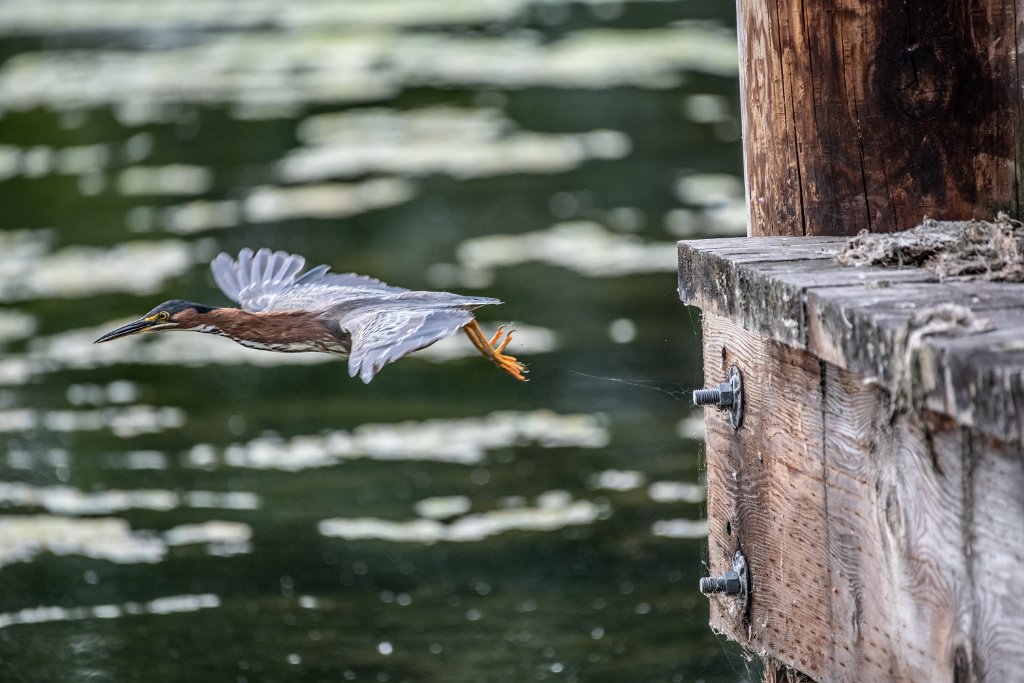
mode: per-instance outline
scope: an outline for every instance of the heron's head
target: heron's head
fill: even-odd
[[[199,328],[202,324],[203,316],[216,308],[211,306],[180,300],[170,300],[159,305],[141,318],[126,324],[111,331],[98,338],[94,343],[99,343],[143,332],[170,330],[189,330]]]

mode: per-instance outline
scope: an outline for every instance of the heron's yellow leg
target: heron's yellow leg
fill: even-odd
[[[521,381],[527,381],[523,375],[526,371],[526,367],[512,356],[503,353],[511,340],[512,332],[504,333],[504,326],[499,327],[497,332],[489,341],[478,324],[474,319],[462,328],[476,348],[486,357],[496,364],[500,369]]]

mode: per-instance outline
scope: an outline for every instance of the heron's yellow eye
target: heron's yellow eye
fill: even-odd
[[[162,312],[158,313],[156,317],[157,321],[161,322],[169,320],[169,314],[165,311],[160,311]]]

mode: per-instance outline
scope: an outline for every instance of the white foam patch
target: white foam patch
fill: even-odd
[[[221,521],[209,521],[201,523],[176,526],[164,532],[163,536],[168,546],[176,546],[205,544],[208,554],[224,557],[251,552],[252,529],[249,525],[237,522]]]
[[[462,267],[470,272],[485,271],[532,262],[537,262],[565,268],[589,277],[616,277],[640,273],[667,273],[677,271],[677,245],[673,242],[648,242],[635,235],[615,233],[594,222],[588,221],[558,223],[547,230],[526,232],[516,235],[494,235],[468,240],[459,246],[457,256]]]
[[[60,555],[78,555],[120,563],[155,563],[160,561],[166,553],[166,546],[162,539],[150,534],[132,531],[127,521],[116,518],[97,518],[81,519],[44,515],[29,516],[0,516],[0,566],[21,562],[27,562],[44,552]]]
[[[210,190],[213,184],[213,174],[211,170],[203,167],[183,164],[172,164],[163,166],[133,166],[122,170],[118,176],[117,187],[120,194],[129,196],[146,195],[169,196],[202,194]]]
[[[31,337],[35,333],[37,326],[37,321],[35,317],[27,313],[12,309],[0,310],[0,345]]]
[[[583,29],[552,42],[527,31],[498,37],[427,32],[404,32],[381,27],[352,32],[349,27],[225,34],[193,34],[198,42],[159,50],[133,51],[45,50],[16,54],[0,66],[0,101],[7,110],[25,110],[37,107],[65,110],[112,106],[124,125],[173,119],[180,103],[228,105],[242,118],[287,116],[308,104],[364,102],[391,98],[411,87],[487,86],[505,88],[540,86],[595,89],[622,86],[660,88],[678,86],[685,70],[735,77],[738,65],[735,33],[707,23],[689,23],[654,29]]]
[[[706,491],[704,487],[695,483],[668,481],[658,481],[650,484],[647,493],[652,501],[664,503],[683,502],[690,503],[703,503],[706,499]]]
[[[678,422],[676,428],[676,432],[679,437],[687,439],[701,440],[705,440],[705,421],[703,413],[699,413],[683,419]]]
[[[742,177],[726,174],[693,174],[681,178],[676,185],[676,193],[681,201],[696,209],[674,209],[665,216],[665,228],[675,236],[690,237],[712,235],[744,235],[746,230],[747,210]]]
[[[562,415],[545,410],[526,412],[496,412],[484,417],[453,419],[438,419],[415,422],[364,424],[351,431],[340,430],[314,435],[304,435],[290,438],[262,437],[220,449],[208,444],[197,444],[187,454],[187,463],[193,466],[207,468],[222,465],[237,467],[294,471],[335,465],[347,459],[366,458],[381,460],[422,460],[470,465],[481,462],[489,450],[532,444],[547,448],[561,447],[600,448],[608,444],[610,435],[603,418],[598,415],[578,414]]]
[[[374,178],[362,182],[346,183],[327,183],[292,186],[263,185],[246,190],[244,198],[239,200],[194,200],[184,204],[161,207],[142,206],[131,208],[126,221],[136,233],[159,229],[178,234],[189,234],[208,230],[228,228],[247,223],[265,223],[297,219],[343,218],[404,203],[415,195],[415,186],[407,180],[396,178]]]
[[[325,2],[321,0],[292,0],[285,4],[272,0],[249,0],[245,3],[223,2],[212,0],[164,0],[156,12],[149,6],[118,0],[77,0],[71,3],[61,0],[36,0],[22,5],[0,4],[0,34],[10,34],[108,30],[148,30],[187,29],[191,31],[274,27],[281,29],[340,27],[426,27],[481,24],[508,21],[522,15],[536,5],[560,5],[562,0],[490,0],[486,2],[466,2],[462,0],[434,0],[430,2],[415,0],[375,0],[371,2]],[[632,2],[650,2],[659,0],[581,0],[578,4],[594,5],[596,12],[620,12],[621,6]]]
[[[0,482],[0,506],[41,508],[51,513],[70,516],[89,515],[104,515],[130,510],[168,511],[180,508],[201,508],[243,510],[258,510],[260,502],[256,494],[248,492],[222,492],[194,491],[178,492],[161,489],[125,490],[114,490],[87,492],[68,486],[51,486],[39,487],[19,482]]]
[[[611,469],[599,472],[589,478],[588,484],[591,489],[599,490],[630,491],[640,487],[646,482],[646,476],[641,472],[636,471]]]
[[[570,526],[591,524],[608,513],[600,506],[587,500],[572,500],[570,496],[557,495],[541,501],[534,507],[507,508],[459,517],[446,524],[434,519],[417,519],[398,522],[374,518],[328,519],[320,522],[319,529],[321,535],[349,540],[365,540],[370,539],[431,544],[443,541],[454,542],[473,542],[511,531],[551,531]]]
[[[435,520],[440,520],[468,513],[472,506],[472,500],[466,496],[440,496],[420,500],[415,504],[414,509],[419,517]]]
[[[219,597],[213,594],[185,594],[158,598],[148,602],[131,602],[90,606],[63,607],[59,606],[39,606],[0,614],[0,629],[14,625],[75,621],[90,619],[108,619],[141,614],[169,614],[186,613],[219,607],[221,603]]]
[[[12,145],[0,145],[0,182],[18,177],[34,178],[52,175],[86,175],[99,173],[107,168],[110,162],[111,150],[108,145],[99,144],[65,147],[37,146],[29,147],[20,147]]]
[[[655,521],[652,526],[652,533],[657,536],[671,538],[683,538],[688,539],[705,538],[708,534],[708,525],[707,520],[670,519]]]
[[[12,433],[35,429],[44,429],[51,432],[71,432],[108,430],[116,436],[124,438],[176,429],[184,425],[186,420],[184,411],[176,407],[157,407],[140,404],[126,407],[110,407],[93,410],[54,410],[46,411],[23,408],[0,410],[0,433]]]
[[[169,279],[183,273],[198,260],[190,245],[175,240],[126,242],[109,248],[78,246],[65,247],[54,253],[45,253],[45,241],[22,240],[6,244],[0,239],[0,298],[11,301],[49,297],[75,299],[106,293],[124,292],[134,294],[147,294],[159,291]]]
[[[100,406],[113,403],[118,404],[131,403],[139,399],[140,392],[139,385],[127,380],[116,380],[104,386],[90,383],[73,384],[68,387],[66,394],[68,402],[75,406],[88,405]]]
[[[512,173],[554,173],[572,169],[589,159],[616,159],[627,155],[631,149],[630,138],[617,131],[601,130],[572,134],[547,134],[516,130],[516,124],[496,109],[474,109],[438,106],[409,111],[369,109],[314,116],[300,124],[299,132],[307,145],[287,154],[278,167],[284,180],[296,182],[379,173],[410,175],[445,174],[462,179]]]

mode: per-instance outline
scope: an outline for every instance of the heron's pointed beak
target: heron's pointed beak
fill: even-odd
[[[142,332],[155,325],[154,321],[145,318],[141,318],[117,328],[105,334],[93,342],[100,343]]]

